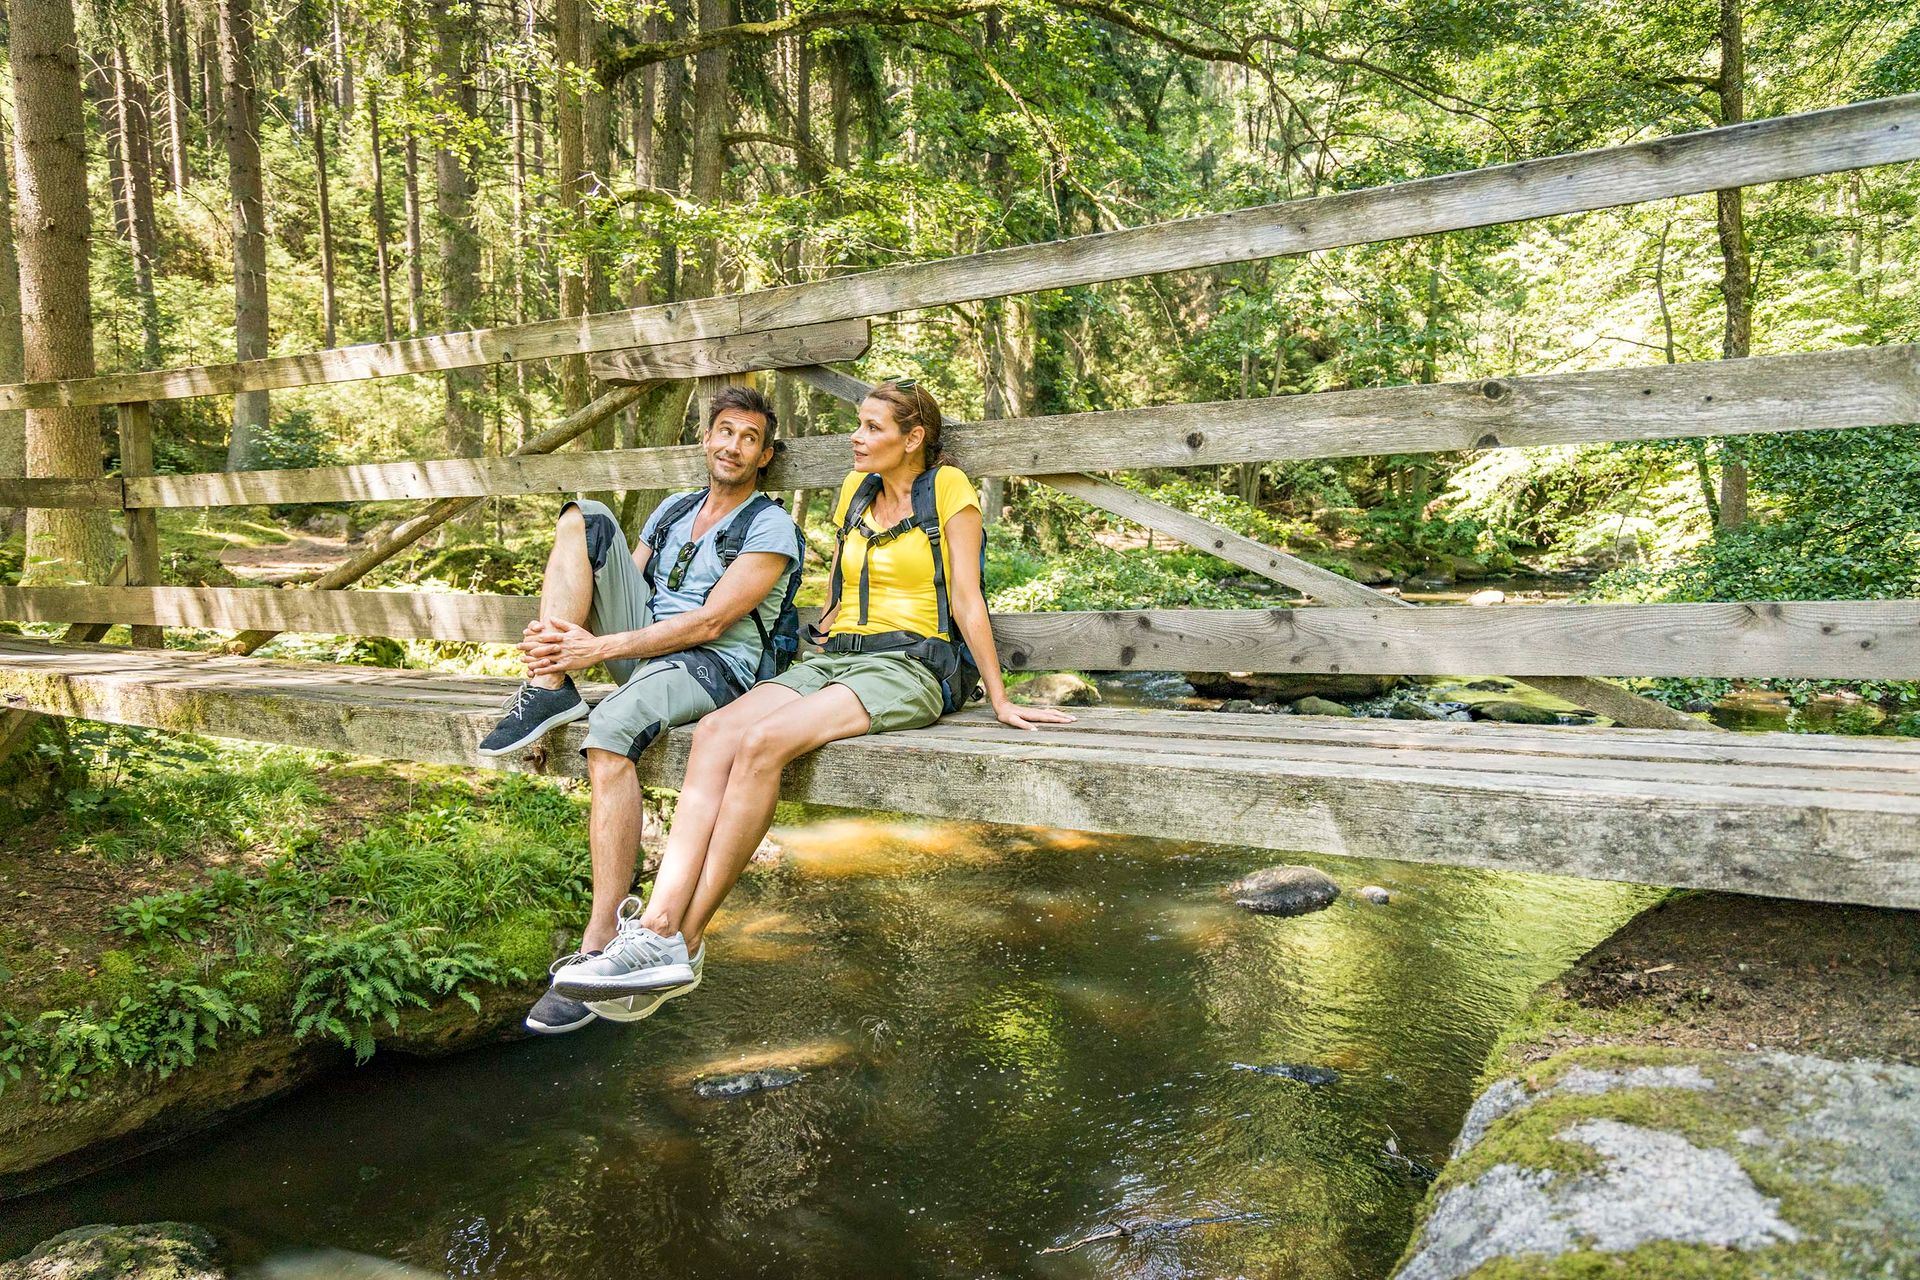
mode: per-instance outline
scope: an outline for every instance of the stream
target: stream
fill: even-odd
[[[486,1048],[436,1062],[376,1057],[196,1141],[0,1210],[0,1258],[81,1222],[179,1219],[211,1226],[261,1278],[440,1275],[517,1277],[1192,1276],[1382,1277],[1400,1254],[1425,1185],[1420,1167],[1441,1164],[1490,1045],[1534,989],[1653,898],[1652,890],[1537,877],[1315,857],[1348,891],[1325,912],[1289,919],[1254,916],[1229,905],[1220,892],[1236,875],[1286,859],[1268,852],[1015,828],[918,822],[830,812],[774,832],[784,860],[749,874],[716,924],[704,986],[644,1022]],[[735,1097],[702,1097],[695,1083],[750,1069],[783,1086]],[[1375,907],[1350,890],[1384,885],[1393,901]]]

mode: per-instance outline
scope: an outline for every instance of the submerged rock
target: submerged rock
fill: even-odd
[[[1097,705],[1102,701],[1098,690],[1091,682],[1076,674],[1068,672],[1055,672],[1037,676],[1018,687],[1018,691],[1030,704],[1044,706],[1076,706]]]
[[[1376,885],[1366,885],[1357,890],[1357,894],[1366,901],[1375,905],[1387,905],[1391,900],[1391,895],[1387,889]]]
[[[1391,719],[1417,721],[1437,721],[1445,719],[1445,713],[1418,701],[1405,700],[1396,702],[1387,710],[1387,717]]]
[[[1708,711],[1711,722],[1727,729],[1784,731],[1788,726],[1792,708],[1785,694],[1774,690],[1740,689],[1729,693],[1714,703]]]
[[[804,1073],[786,1068],[768,1068],[698,1081],[692,1086],[696,1095],[704,1099],[728,1099],[788,1087],[805,1079]]]
[[[1266,1076],[1278,1077],[1317,1087],[1325,1087],[1338,1083],[1340,1076],[1337,1070],[1309,1064],[1292,1064],[1288,1063],[1259,1065],[1238,1063],[1232,1063],[1233,1069]]]
[[[1340,895],[1334,880],[1315,868],[1295,865],[1284,865],[1258,870],[1235,882],[1228,890],[1236,905],[1255,913],[1288,916],[1300,915],[1324,909]]]
[[[1526,703],[1515,701],[1495,700],[1475,704],[1468,709],[1473,719],[1500,723],[1534,725],[1555,725],[1560,723],[1560,717],[1554,712]]]
[[[128,1225],[93,1225],[78,1227],[55,1236],[13,1261],[0,1263],[0,1280],[225,1280],[230,1273],[218,1262],[219,1248],[212,1235],[202,1227],[177,1221]]]
[[[1293,708],[1296,713],[1306,715],[1334,716],[1352,719],[1356,713],[1348,707],[1340,703],[1316,696],[1307,696],[1294,701]]]

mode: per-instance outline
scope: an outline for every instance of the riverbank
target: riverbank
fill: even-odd
[[[1528,1278],[1910,1275],[1920,1266],[1920,1185],[1910,1154],[1920,1139],[1920,919],[1914,913],[1681,892],[1636,918],[1542,990],[1491,1056],[1485,1079],[1396,1275],[1401,1280],[1441,1280],[1464,1275]]]

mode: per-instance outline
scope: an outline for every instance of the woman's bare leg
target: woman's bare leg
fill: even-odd
[[[724,802],[711,829],[695,892],[676,922],[690,951],[698,949],[706,927],[769,829],[777,800],[781,772],[788,763],[830,742],[867,733],[871,717],[850,688],[833,683],[760,719],[743,733],[737,743],[724,792]]]
[[[803,700],[799,693],[782,685],[762,684],[697,722],[689,758],[664,853],[641,923],[665,937],[680,931],[680,921],[694,895],[723,803],[732,804],[726,795],[735,755],[748,730]]]

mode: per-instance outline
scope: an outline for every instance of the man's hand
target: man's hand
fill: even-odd
[[[602,640],[578,624],[557,620],[537,620],[529,625],[519,646],[529,676],[557,675],[589,668],[604,658]]]

